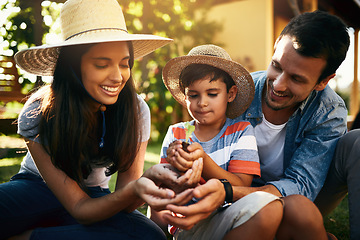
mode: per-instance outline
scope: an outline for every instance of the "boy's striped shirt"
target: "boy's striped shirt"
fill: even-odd
[[[254,175],[256,177],[260,177],[260,167],[256,141],[254,134],[254,130],[250,123],[246,121],[236,121],[228,118],[220,132],[212,139],[206,142],[200,142],[193,133],[190,138],[190,142],[196,142],[200,143],[204,150],[212,159],[219,166],[225,170],[234,173],[241,173]],[[170,126],[163,142],[161,156],[161,161],[162,163],[166,162],[166,151],[170,143],[176,140],[185,141],[185,122],[181,122]],[[189,122],[193,125],[194,121]]]

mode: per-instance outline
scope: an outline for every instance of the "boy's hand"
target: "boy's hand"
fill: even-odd
[[[173,169],[171,171],[175,171],[179,174],[178,175],[177,179],[171,179],[165,180],[165,178],[162,182],[162,185],[167,187],[171,189],[176,193],[179,193],[189,188],[192,188],[197,187],[201,179],[203,166],[203,160],[204,159],[200,158],[193,162],[192,168],[188,170],[184,173],[179,173],[174,167],[169,164]]]
[[[166,159],[168,163],[171,163],[172,159],[173,158],[175,157],[175,154],[177,150],[178,149],[182,148],[181,142],[182,143],[180,140],[176,140],[169,144],[167,151],[167,157]]]
[[[194,162],[196,160],[205,156],[205,153],[203,149],[199,143],[194,143],[190,144],[187,148],[188,152],[185,151],[182,147],[181,141],[176,141],[169,145],[169,146],[167,154],[168,153],[172,154],[167,156],[167,161],[173,166],[180,171],[184,172],[189,169],[191,169]]]
[[[188,187],[196,187],[200,181],[201,179],[203,167],[203,160],[204,159],[200,158],[196,160],[195,160],[192,165],[192,168],[186,172],[190,172],[189,177],[187,180],[185,185]]]

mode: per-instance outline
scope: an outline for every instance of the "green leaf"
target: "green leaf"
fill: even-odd
[[[195,131],[195,126],[190,124],[191,123],[187,122],[185,123],[186,135],[186,142],[189,142],[189,138],[194,131]]]

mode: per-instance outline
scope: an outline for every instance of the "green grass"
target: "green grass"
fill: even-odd
[[[157,144],[150,144],[149,146],[148,144],[147,150],[145,155],[144,170],[145,171],[149,168],[155,164],[160,162],[160,151],[161,145]],[[115,174],[117,173],[113,174],[109,182],[109,187],[110,191],[114,191],[115,187],[116,180],[117,174]]]
[[[12,137],[0,136],[0,184],[9,180],[11,176],[18,172],[22,158],[25,154],[21,150],[23,146],[22,140]],[[345,240],[349,239],[349,231],[348,202],[346,197],[334,211],[328,216],[324,218],[324,224],[327,231],[332,233],[340,240]],[[160,146],[159,144],[149,144],[145,157],[144,171],[153,165],[159,162]],[[116,175],[113,175],[109,183],[110,190],[114,190],[115,184]],[[138,209],[143,213],[146,214],[147,206],[146,204]]]
[[[349,217],[348,212],[349,214],[348,202],[348,198],[347,195],[344,199],[337,207],[332,213],[325,217],[324,218],[324,224],[327,231],[333,233],[338,239],[339,240],[346,240],[350,239],[349,230],[350,230],[349,225]]]

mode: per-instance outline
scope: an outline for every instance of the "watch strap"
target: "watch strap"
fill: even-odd
[[[222,184],[224,185],[225,193],[226,193],[225,198],[225,203],[232,203],[233,201],[233,190],[231,185],[227,179],[219,179]]]

